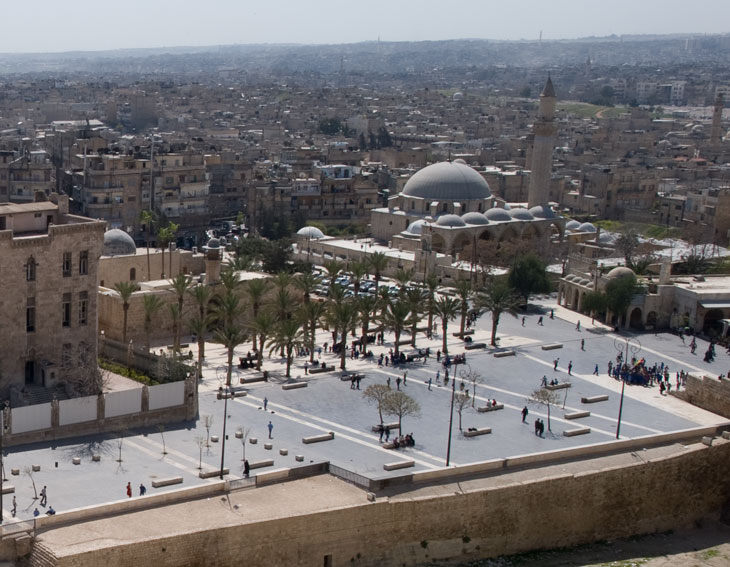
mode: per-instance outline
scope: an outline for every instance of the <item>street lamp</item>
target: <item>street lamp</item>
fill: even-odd
[[[224,406],[223,429],[222,437],[221,454],[220,479],[223,480],[224,476],[224,464],[225,450],[226,434],[227,412],[228,386],[227,382],[224,382],[224,388],[223,392]]]
[[[614,346],[618,352],[624,354],[623,363],[628,363],[629,357],[629,350],[634,355],[641,350],[641,344],[637,339],[628,337],[622,338],[617,336],[614,341]],[[616,434],[616,439],[619,439],[620,435],[620,430],[626,378],[619,367],[619,373],[622,379],[622,384]]]
[[[451,441],[452,435],[455,392],[455,387],[457,372],[457,366],[461,360],[460,355],[455,355],[453,359],[453,364],[454,368],[452,378],[452,389],[450,407],[450,414],[448,436],[447,447],[446,464],[447,468],[450,464]]]

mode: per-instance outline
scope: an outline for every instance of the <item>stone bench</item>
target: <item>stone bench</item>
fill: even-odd
[[[216,469],[218,470],[201,471],[198,476],[202,479],[217,477],[221,476],[221,469]],[[223,475],[229,474],[229,469],[224,467],[223,471]]]
[[[245,384],[265,381],[265,378],[261,375],[255,375],[253,376],[244,376],[240,377],[239,382],[241,384]]]
[[[389,463],[383,465],[384,470],[389,471],[413,467],[415,464],[415,460],[405,460]]]
[[[490,405],[477,407],[477,411],[481,413],[495,411],[504,409],[504,404],[500,403],[499,403],[495,405]]]
[[[487,347],[486,343],[469,343],[464,346],[464,349],[467,350],[483,349]]]
[[[364,374],[357,373],[355,374],[346,374],[341,376],[340,379],[342,381],[351,381],[354,376],[356,380],[358,378],[363,379],[366,377],[365,376]]]
[[[8,483],[3,483],[2,494],[7,494],[14,493],[15,489],[14,485],[6,484]]]
[[[581,402],[585,404],[590,404],[600,402],[607,401],[609,398],[608,394],[602,394],[604,395],[599,395],[588,397],[583,397],[581,398]]]
[[[271,459],[263,459],[265,460],[255,461],[249,462],[249,469],[254,469],[263,468],[271,466],[273,466],[275,460]]]
[[[563,348],[563,344],[561,343],[549,343],[551,344],[546,344],[541,346],[541,349],[546,351],[549,350],[553,350]]]
[[[512,350],[506,350],[502,351],[496,352],[492,355],[496,358],[499,358],[511,356],[515,356],[516,355],[516,351]]]
[[[378,433],[382,430],[383,430],[387,427],[391,430],[389,431],[398,430],[399,428],[399,424],[398,422],[395,422],[391,423],[385,423],[381,425],[380,424],[372,426],[372,431]]]
[[[16,476],[20,475],[20,469],[18,468],[11,468],[11,475]]]
[[[552,391],[569,388],[571,387],[571,383],[569,382],[564,382],[562,383],[555,384],[551,385],[549,384],[544,388],[551,391]]]
[[[475,333],[474,328],[469,330],[465,330],[463,334],[460,332],[455,332],[451,334],[454,335],[452,336],[462,338],[460,337],[472,335]]]
[[[563,435],[567,437],[571,437],[580,435],[589,434],[592,430],[588,427],[581,428],[576,428],[563,431]]]
[[[293,382],[285,384],[282,385],[282,389],[285,390],[290,390],[299,388],[303,388],[308,386],[308,382],[302,381],[298,382]]]
[[[564,418],[568,420],[572,420],[577,419],[588,417],[591,415],[591,411],[579,411],[575,412],[569,413],[564,414]]]
[[[320,373],[331,372],[335,370],[335,366],[327,366],[323,368],[323,367],[319,366],[309,367],[309,374],[316,374]]]
[[[158,479],[151,482],[152,487],[155,488],[163,487],[183,483],[183,476],[178,476],[176,477],[170,477]]]
[[[411,339],[405,339],[397,342],[397,346],[405,346],[410,344],[411,343]]]
[[[322,442],[326,441],[333,440],[335,436],[334,432],[329,432],[329,433],[313,436],[301,438],[303,443],[308,444]]]
[[[217,392],[217,400],[226,399],[231,399],[239,397],[243,397],[247,396],[247,392],[243,391],[237,392],[232,390],[228,392]]]
[[[101,456],[99,455],[92,455],[92,462],[100,462],[101,458]]]
[[[465,437],[473,437],[487,434],[491,434],[492,430],[491,428],[474,428],[476,429],[462,431]]]

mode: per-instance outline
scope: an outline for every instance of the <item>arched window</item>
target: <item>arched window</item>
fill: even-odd
[[[130,274],[129,277],[130,281],[135,281],[136,279],[136,268],[132,267],[130,270]]]
[[[36,281],[36,268],[37,264],[33,256],[30,256],[26,264],[26,281]]]

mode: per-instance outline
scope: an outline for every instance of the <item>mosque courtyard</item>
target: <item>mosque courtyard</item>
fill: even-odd
[[[305,375],[304,358],[295,359],[291,381],[283,377],[283,361],[266,359],[264,366],[271,371],[271,380],[240,385],[240,377],[252,376],[254,371],[233,369],[234,390],[241,396],[228,400],[224,466],[230,469],[229,479],[243,478],[243,456],[251,463],[272,459],[275,463],[252,473],[325,461],[372,480],[402,474],[404,470],[387,472],[382,465],[409,459],[415,464],[405,472],[444,468],[447,452],[452,384],[443,386],[443,368],[436,360],[436,351],[441,348],[441,336],[417,336],[417,348],[431,347],[429,360],[378,368],[377,356],[392,349],[392,337],[385,335],[385,346],[372,346],[375,358],[347,359],[347,369],[364,375],[358,391],[338,372]],[[458,320],[449,327],[449,351],[452,356],[466,352],[466,364],[457,366],[457,393],[466,370],[479,375],[473,409],[469,402],[462,412],[462,428],[492,428],[489,434],[467,437],[459,430],[459,416],[454,413],[449,462],[451,466],[615,441],[622,383],[607,375],[607,362],[614,361],[628,334],[618,335],[585,317],[556,305],[554,296],[535,300],[524,320],[503,315],[499,327],[500,347],[465,351],[463,342],[450,334],[458,329]],[[58,512],[127,499],[126,484],[131,483],[135,499],[143,483],[148,494],[201,485],[218,479],[199,479],[198,472],[220,469],[225,402],[216,396],[225,376],[225,354],[221,346],[210,343],[205,345],[207,362],[200,388],[200,416],[197,421],[146,430],[134,430],[13,448],[4,451],[5,483],[14,486],[17,503],[16,519],[11,516],[12,494],[6,494],[3,503],[4,523],[31,518],[35,508],[44,513],[33,493],[47,485],[48,501]],[[724,419],[660,392],[658,387],[626,386],[620,431],[621,440],[722,423]],[[673,388],[679,370],[713,376],[730,372],[730,356],[719,349],[714,363],[702,362],[707,343],[698,339],[697,355],[690,354],[689,342],[669,333],[631,335],[641,348],[634,356],[669,366]],[[413,433],[415,447],[384,449],[373,427],[379,422],[377,407],[366,401],[362,393],[370,384],[386,384],[389,377],[393,388],[406,371],[408,380],[400,388],[420,404],[420,414],[403,417],[403,433]],[[551,409],[549,431],[546,407],[528,403],[531,393],[540,387],[542,377],[570,383],[572,387],[556,391],[561,401]],[[487,313],[476,322],[473,342],[488,343],[492,320]],[[181,475],[184,484],[152,489],[151,480]],[[302,438],[333,432],[332,441],[304,445]],[[495,399],[504,409],[478,413],[477,408]],[[547,424],[544,437],[535,436],[534,420],[540,418]],[[339,355],[321,353],[322,360],[339,368]],[[292,381],[307,381],[307,387],[283,390],[282,385]],[[591,433],[569,437],[563,431],[588,427]],[[608,400],[585,405],[581,398],[608,395]],[[567,420],[564,415],[590,410],[590,416]],[[494,357],[495,351],[514,350],[514,356]],[[322,330],[318,343],[331,342],[331,336]],[[31,476],[23,472],[35,463],[41,468]],[[245,356],[250,344],[237,349],[236,356]],[[544,351],[543,345],[560,343],[563,347]],[[530,413],[523,424],[521,412],[526,405]],[[467,377],[463,386],[472,392],[473,384]],[[234,434],[245,430],[246,444]],[[101,454],[100,462],[92,462],[91,454]],[[72,464],[73,457],[81,457],[81,465]],[[19,468],[21,475],[12,476],[10,470]],[[220,440],[205,443],[209,435]],[[568,364],[572,362],[572,376],[568,376]],[[386,423],[398,420],[385,415]],[[541,314],[545,325],[536,324]],[[600,375],[593,375],[597,363]]]

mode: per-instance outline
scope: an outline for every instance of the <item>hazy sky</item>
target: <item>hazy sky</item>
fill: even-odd
[[[262,0],[118,0],[114,2],[100,0],[36,0],[29,3],[5,0],[2,7],[3,32],[0,36],[0,52],[31,52],[246,43],[342,43],[381,39],[385,41],[472,38],[499,39],[536,39],[542,29],[544,39],[570,38],[596,35],[650,33],[725,33],[730,31],[730,0],[463,0],[455,2],[444,0]]]

